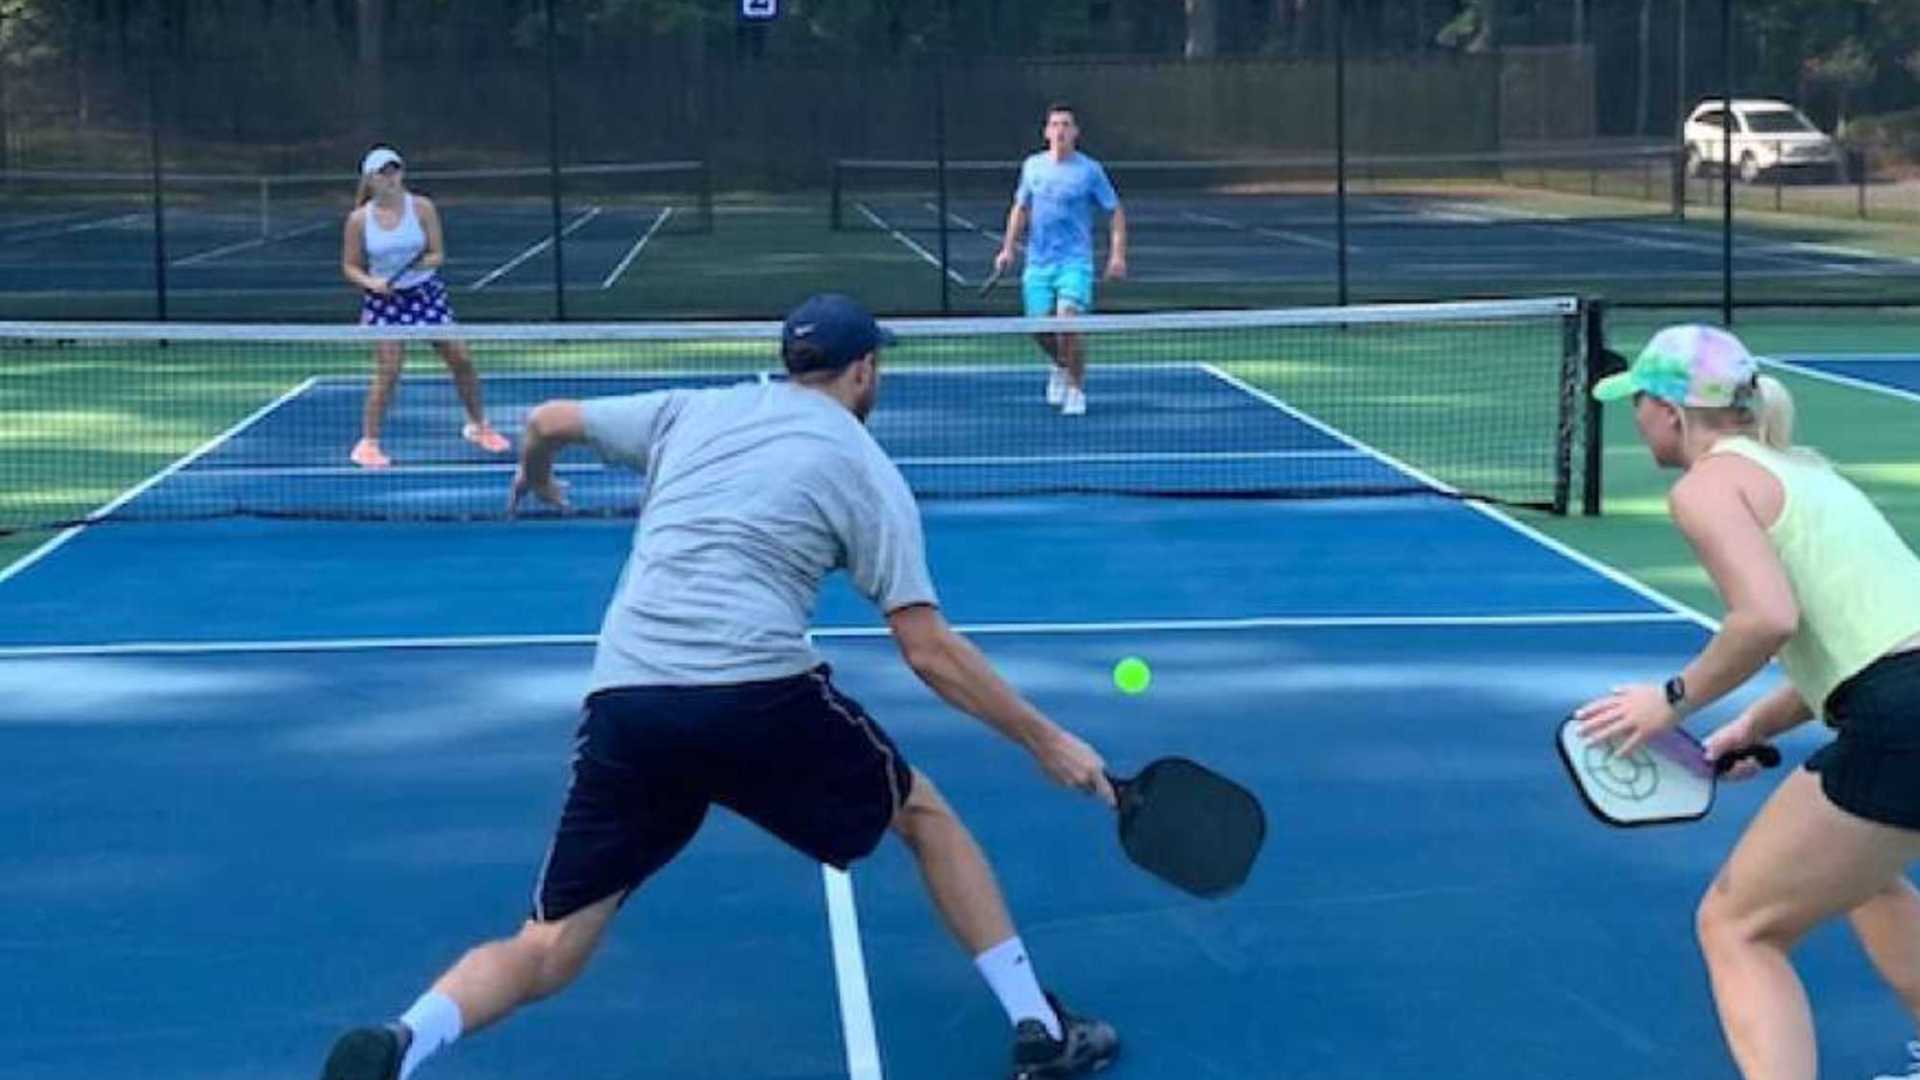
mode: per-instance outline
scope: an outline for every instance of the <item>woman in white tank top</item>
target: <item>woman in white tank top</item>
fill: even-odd
[[[344,229],[342,271],[347,280],[363,290],[360,324],[372,326],[453,325],[454,319],[437,269],[444,263],[444,244],[437,210],[429,198],[408,192],[403,181],[404,162],[394,149],[377,145],[362,159],[360,188]],[[388,341],[375,345],[376,371],[365,403],[362,436],[349,454],[352,462],[366,468],[386,468],[391,462],[380,446],[381,427],[404,361],[404,342]],[[510,443],[486,422],[478,376],[464,343],[453,339],[434,340],[433,346],[450,371],[467,415],[461,436],[490,453],[507,453]]]

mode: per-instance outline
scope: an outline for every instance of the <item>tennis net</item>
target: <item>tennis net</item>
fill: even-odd
[[[1327,498],[1438,493],[1567,510],[1585,375],[1583,304],[1570,298],[1441,304],[1025,319],[904,320],[891,324],[901,340],[883,355],[881,397],[869,427],[923,498],[1007,497],[1069,493],[1247,498]],[[474,520],[502,517],[514,462],[466,442],[459,390],[429,346],[450,328],[37,323],[0,323],[0,422],[9,450],[0,460],[0,532],[105,522],[250,516],[395,521]],[[774,323],[464,325],[453,329],[478,368],[488,419],[516,440],[527,412],[542,401],[781,379]],[[359,434],[374,346],[381,339],[403,342],[411,365],[386,416],[382,444],[393,466],[369,471],[347,459]],[[560,460],[579,514],[634,513],[641,481],[574,448]],[[1087,415],[1066,417],[1043,402],[1048,367],[1034,336],[1074,330],[1090,362]]]

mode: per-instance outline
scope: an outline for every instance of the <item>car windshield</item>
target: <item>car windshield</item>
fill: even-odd
[[[1772,134],[1818,132],[1817,128],[1797,111],[1776,109],[1761,111],[1747,111],[1742,114],[1749,130],[1755,133]]]

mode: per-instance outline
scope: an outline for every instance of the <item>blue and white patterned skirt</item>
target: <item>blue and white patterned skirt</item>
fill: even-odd
[[[415,286],[395,290],[385,295],[368,292],[363,293],[360,324],[370,326],[448,325],[455,322],[448,299],[447,288],[436,275]]]

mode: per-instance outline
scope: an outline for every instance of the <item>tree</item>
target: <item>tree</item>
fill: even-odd
[[[1836,91],[1838,98],[1836,130],[1844,130],[1851,111],[1851,100],[1854,92],[1871,84],[1876,74],[1876,66],[1869,50],[1858,39],[1848,38],[1826,52],[1805,59],[1802,69],[1804,77],[1810,83],[1829,86]]]

